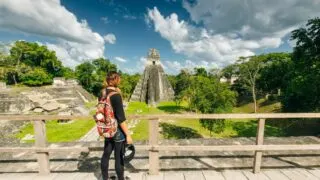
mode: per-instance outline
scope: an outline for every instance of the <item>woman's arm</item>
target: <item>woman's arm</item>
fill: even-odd
[[[133,143],[132,140],[131,136],[128,129],[126,122],[122,122],[120,125],[121,129],[122,129],[126,136],[126,140],[128,144],[132,144]]]

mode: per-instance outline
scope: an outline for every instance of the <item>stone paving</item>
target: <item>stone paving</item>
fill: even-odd
[[[320,180],[320,169],[311,169],[309,170],[296,168],[298,169],[265,170],[258,174],[254,174],[250,171],[246,170],[235,170],[213,171],[208,170],[198,171],[171,171],[161,172],[157,175],[150,175],[146,172],[130,173],[126,173],[126,179],[135,180]],[[101,174],[97,173],[83,172],[82,173],[76,172],[71,173],[52,173],[49,175],[39,175],[35,173],[10,173],[0,174],[0,180],[102,180]],[[112,179],[117,179],[115,178],[109,178]]]
[[[169,151],[160,151],[160,171],[192,171],[213,170],[217,171],[228,170],[252,170],[254,152],[187,152],[179,151],[175,152]],[[320,168],[320,150],[315,151],[292,151],[270,152],[264,152],[263,156],[262,167],[263,170],[268,170],[294,168],[301,168],[305,169]],[[56,173],[67,172],[99,172],[102,151],[92,151],[89,153],[81,153],[77,152],[67,153],[50,153],[50,159],[51,171]],[[35,154],[31,153],[22,152],[20,153],[1,153],[0,166],[0,173],[6,173],[23,172],[28,173],[37,172],[37,164]],[[216,145],[239,144],[246,145],[255,143],[255,138],[231,138],[229,139],[200,139],[178,140],[160,140],[159,144],[178,145]],[[264,144],[316,144],[320,143],[319,138],[313,137],[291,137],[285,138],[267,137]],[[126,166],[126,170],[131,173],[142,172],[147,172],[149,167],[148,162],[148,151],[137,151],[135,158],[131,163]],[[114,171],[114,159],[110,160],[110,169]],[[142,145],[148,143],[145,141],[135,142],[136,145]],[[50,147],[64,146],[60,144],[51,144]],[[100,145],[104,146],[102,141]],[[80,146],[78,142],[76,146]]]

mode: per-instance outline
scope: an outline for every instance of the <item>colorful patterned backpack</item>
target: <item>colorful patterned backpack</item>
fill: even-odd
[[[104,137],[107,138],[111,138],[116,134],[118,126],[117,120],[115,118],[112,106],[110,101],[110,97],[115,94],[118,94],[118,92],[111,92],[107,95],[106,96],[106,91],[104,88],[102,95],[102,96],[97,105],[96,113],[94,116],[94,118],[96,122],[97,128],[99,135]]]

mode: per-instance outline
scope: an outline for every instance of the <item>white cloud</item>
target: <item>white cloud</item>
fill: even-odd
[[[184,8],[188,11],[192,20],[196,23],[203,23],[206,28],[213,30],[217,33],[234,32],[240,32],[243,28],[247,29],[249,33],[245,33],[241,34],[244,39],[251,38],[249,39],[271,36],[281,31],[286,30],[301,24],[305,24],[306,20],[320,15],[320,4],[318,0],[284,0],[282,1],[274,0],[197,0],[192,3],[185,0],[183,2]]]
[[[88,58],[94,58],[103,57],[104,47],[104,40],[101,35],[91,30],[86,20],[78,20],[74,14],[61,5],[60,0],[26,0],[22,1],[16,0],[0,0],[0,28],[5,29],[21,31],[22,32],[50,37],[57,40],[58,44],[47,43],[49,49],[57,51],[57,56],[66,65],[73,66]]]
[[[191,70],[191,71],[195,68],[200,68],[200,67],[204,68],[208,71],[211,69],[219,67],[213,62],[210,62],[202,60],[203,61],[198,61],[194,62],[190,60],[186,60],[183,62],[173,61],[169,61],[167,60],[163,62],[167,67],[168,72],[174,74],[176,74],[180,72],[180,70],[185,69]]]
[[[132,74],[137,73],[134,69],[130,68],[123,68],[123,70],[125,73]]]
[[[14,43],[13,42],[7,43],[3,43],[5,42],[0,41],[0,55],[2,53],[8,55],[10,54],[10,50],[12,46]]]
[[[69,66],[70,67],[74,67],[79,64],[86,60],[97,59],[95,58],[103,57],[104,51],[104,46],[97,45],[91,44],[85,44],[74,42],[67,41],[63,40],[60,40],[60,42],[56,44],[46,43],[48,49],[56,51],[56,53],[57,57],[63,61],[65,65]]]
[[[148,64],[147,63],[147,59],[148,58],[142,57],[138,60],[144,65]]]
[[[114,34],[110,33],[108,34],[103,37],[106,43],[115,44],[116,40],[116,36]]]
[[[148,10],[148,14],[150,19],[154,22],[155,30],[157,32],[159,32],[162,37],[170,41],[171,45],[175,52],[184,54],[193,59],[200,60],[213,61],[221,65],[234,61],[237,57],[242,56],[247,56],[255,54],[251,49],[262,47],[268,45],[266,42],[263,46],[256,42],[250,41],[245,41],[239,38],[233,39],[227,36],[218,34],[215,35],[202,28],[197,28],[189,25],[183,21],[179,21],[177,15],[173,13],[169,17],[165,18],[161,15],[157,8],[152,9],[154,10]]]
[[[288,39],[287,42],[290,47],[296,47],[297,40],[294,40]]]
[[[133,20],[137,19],[137,17],[133,15],[127,14],[129,15],[124,15],[123,18],[129,20]]]
[[[80,23],[74,14],[70,12],[64,7],[61,5],[59,0],[26,0],[22,1],[16,0],[0,0],[0,27],[13,29],[29,33],[40,35],[55,37],[59,37],[66,40],[79,42],[82,43],[92,43],[92,41],[96,41],[101,43],[103,40],[101,36],[91,30],[88,26],[87,22],[83,19]]]
[[[283,38],[302,23],[304,24],[308,18],[320,15],[320,3],[317,3],[313,0],[300,1],[296,0],[286,0],[280,3],[275,0],[266,1],[262,0],[253,1],[249,0],[198,0],[193,3],[184,0],[183,5],[190,14],[192,20],[198,25],[196,26],[179,19],[178,15],[173,13],[165,18],[156,7],[147,11],[148,18],[154,25],[154,30],[160,34],[165,39],[169,41],[174,51],[185,55],[189,58],[199,62],[206,60],[209,64],[213,62],[220,67],[234,62],[239,56],[249,56],[254,55],[257,49],[276,48],[280,46],[283,42]],[[307,16],[300,16],[302,11]],[[288,17],[287,13],[293,16]],[[259,13],[263,10],[263,14]]]
[[[115,57],[114,59],[118,61],[123,63],[127,62],[127,60],[121,57]]]
[[[165,61],[165,63],[168,67],[169,69],[174,70],[179,70],[183,68],[181,64],[182,63],[180,63],[177,61],[172,61],[174,62],[170,61]]]
[[[169,16],[171,17],[164,18],[160,13],[156,7],[152,10],[148,9],[148,15],[150,19],[154,22],[155,31],[160,33],[162,37],[163,37],[172,41],[181,41],[185,40],[188,36],[188,28],[186,27],[186,23],[183,21],[179,22],[177,14],[174,13]]]
[[[108,24],[110,22],[108,18],[109,17],[101,17],[100,19],[104,24]]]

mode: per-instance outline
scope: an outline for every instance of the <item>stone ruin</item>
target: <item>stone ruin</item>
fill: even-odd
[[[85,107],[85,103],[95,100],[95,97],[78,85],[72,86],[61,86],[57,87],[53,86],[39,87],[29,87],[9,89],[5,91],[0,91],[0,114],[47,114],[70,115],[85,115],[89,114],[89,110]]]
[[[150,105],[154,105],[162,101],[168,101],[173,100],[174,96],[174,92],[170,83],[164,71],[160,61],[160,56],[159,52],[155,49],[150,49],[147,58],[147,63],[143,74],[138,82],[132,95],[131,96],[130,101],[136,101],[145,102]]]
[[[6,89],[6,83],[5,82],[1,82],[0,80],[0,91],[2,89]]]
[[[53,79],[53,83],[52,86],[54,87],[69,86],[74,86],[78,85],[78,83],[76,79],[66,79],[61,77],[57,77]]]

